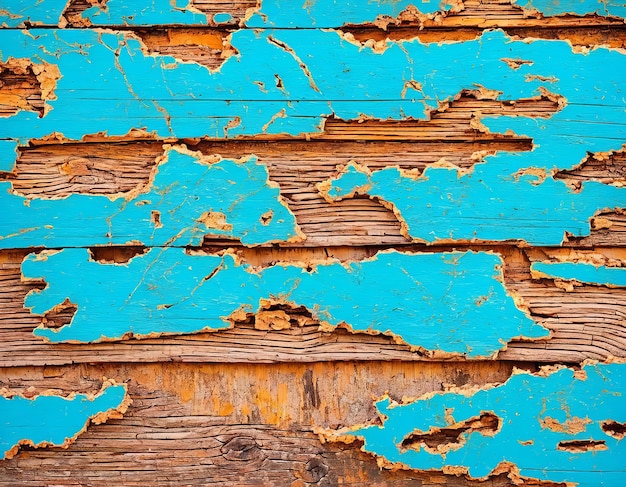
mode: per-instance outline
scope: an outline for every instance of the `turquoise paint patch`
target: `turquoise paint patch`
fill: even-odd
[[[499,241],[520,239],[534,245],[559,245],[567,231],[574,236],[589,235],[589,218],[601,210],[626,206],[626,189],[591,181],[583,183],[580,192],[573,192],[564,182],[548,178],[538,184],[534,177],[501,178],[493,166],[487,165],[469,174],[461,175],[453,169],[431,167],[426,169],[421,177],[406,176],[396,168],[387,168],[368,175],[353,165],[349,165],[346,171],[337,178],[329,181],[330,186],[321,185],[330,200],[340,200],[356,191],[392,204],[400,215],[411,238],[430,243],[445,240],[484,240]]]
[[[20,27],[24,27],[27,23],[33,25],[50,25],[54,26],[58,25],[60,18],[68,3],[68,0],[0,0],[0,26],[12,28]]]
[[[542,13],[546,16],[569,14],[579,15],[596,14],[600,16],[626,17],[626,3],[622,0],[557,0],[522,0],[517,2],[517,5],[529,9],[536,10]]]
[[[104,196],[73,194],[66,198],[55,200],[34,199],[30,200],[12,193],[10,181],[0,182],[0,205],[12,218],[0,221],[0,248],[13,248],[34,246],[59,247],[106,245],[122,245],[134,242],[151,246],[176,245],[200,245],[205,234],[237,238],[245,245],[251,245],[300,238],[295,218],[280,198],[279,188],[269,183],[267,169],[256,163],[254,156],[243,162],[224,160],[211,164],[200,161],[194,153],[180,152],[175,148],[166,152],[167,160],[159,165],[150,186],[126,199],[124,193],[111,199]]]
[[[113,385],[105,388],[94,397],[78,394],[66,398],[57,396],[43,395],[30,399],[20,396],[8,397],[0,397],[0,448],[3,460],[11,449],[21,444],[32,444],[37,447],[44,446],[62,446],[66,445],[82,433],[89,423],[90,419],[100,414],[111,412],[122,407],[127,395],[125,385]]]
[[[618,267],[595,266],[591,264],[584,263],[562,262],[535,262],[531,264],[531,271],[538,272],[549,278],[553,278],[579,281],[585,283],[604,285],[615,287],[626,287],[626,268]]]
[[[18,145],[17,141],[13,140],[0,140],[0,172],[11,172],[14,170],[17,157],[18,157]]]
[[[571,369],[565,368],[544,376],[521,373],[514,375],[503,385],[470,393],[441,393],[401,405],[392,404],[386,399],[376,404],[383,424],[362,427],[342,434],[364,440],[363,450],[384,458],[389,462],[418,470],[440,470],[446,467],[465,468],[473,479],[487,477],[501,462],[510,462],[518,468],[521,477],[556,482],[571,482],[581,486],[620,485],[626,476],[626,443],[602,430],[604,421],[626,422],[626,399],[623,393],[626,382],[626,364],[599,364],[584,366],[584,380]],[[402,441],[413,433],[418,434],[453,427],[446,419],[452,416],[452,423],[476,418],[486,412],[494,414],[500,419],[500,428],[492,437],[478,432],[462,433],[461,441],[444,455],[428,451],[423,444],[419,450],[401,448]],[[601,441],[607,449],[584,452],[572,452],[563,447],[569,441]],[[583,427],[581,432],[567,428],[568,421],[582,420]],[[549,427],[553,423],[548,417],[566,427]]]
[[[40,257],[30,254],[22,264],[24,278],[44,278],[49,285],[43,290],[30,292],[24,304],[36,314],[43,314],[68,298],[79,308],[70,324],[56,330],[40,327],[34,333],[53,342],[77,341],[88,342],[104,339],[119,339],[129,332],[139,337],[155,333],[177,334],[224,329],[230,326],[227,317],[240,308],[251,313],[261,310],[262,299],[306,307],[316,318],[334,327],[346,322],[354,331],[393,334],[414,347],[466,355],[473,358],[492,355],[503,348],[514,337],[540,338],[549,336],[548,331],[534,322],[518,309],[501,282],[501,258],[489,253],[406,254],[395,252],[380,253],[371,260],[343,265],[336,263],[315,265],[311,271],[292,265],[275,265],[257,272],[248,265],[238,265],[231,255],[188,255],[181,248],[155,248],[123,265],[105,265],[92,261],[86,249],[70,249]]]

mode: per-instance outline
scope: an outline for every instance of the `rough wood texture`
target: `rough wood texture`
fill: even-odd
[[[292,487],[348,485],[564,486],[517,475],[513,465],[498,466],[484,481],[468,479],[457,466],[444,472],[412,470],[373,448],[384,468],[357,443],[321,442],[355,425],[383,425],[373,402],[385,394],[404,404],[424,394],[462,387],[465,395],[483,393],[510,379],[514,366],[536,373],[539,364],[570,365],[565,373],[580,379],[583,360],[626,360],[626,289],[618,278],[597,284],[580,269],[626,270],[626,164],[623,83],[626,11],[618,2],[470,0],[446,6],[427,1],[351,2],[317,0],[300,9],[279,0],[194,0],[190,2],[107,0],[45,0],[0,10],[0,130],[0,204],[6,212],[0,226],[0,387],[5,395],[97,393],[106,378],[126,383],[133,403],[122,418],[91,426],[68,449],[24,447],[14,458],[0,462],[0,485],[284,485]],[[291,265],[311,270],[320,260],[359,265],[380,251],[497,253],[502,259],[504,288],[517,307],[552,334],[540,340],[502,340],[502,350],[489,360],[473,361],[436,350],[411,351],[401,337],[348,332],[350,322],[330,331],[313,318],[317,310],[270,300],[262,310],[241,309],[229,330],[96,343],[48,343],[32,333],[40,323],[53,330],[68,324],[81,305],[63,294],[53,311],[38,316],[23,307],[28,292],[46,287],[43,274],[29,274],[22,260],[46,247],[68,252],[84,246],[95,263],[125,266],[139,256],[171,246],[213,256],[227,250],[257,270]],[[188,175],[204,188],[217,188],[216,180],[174,168],[167,181],[154,185],[155,169],[172,148],[215,171],[245,167],[237,160],[258,157],[257,187],[272,194],[272,215],[256,204],[254,219],[264,231],[278,209],[285,210],[288,233],[266,237],[243,228],[233,230],[227,190],[218,211],[211,191],[195,193],[189,180],[186,196],[209,198],[211,208],[187,215],[194,227],[193,237],[182,239],[188,222],[159,240],[153,235],[167,231],[171,190]],[[531,237],[469,234],[430,239],[422,237],[463,203],[476,229],[505,219],[497,204],[511,196],[514,208],[553,199],[552,212],[517,214],[514,230],[553,222],[557,233]],[[450,421],[453,411],[413,431],[399,444],[405,449],[450,449],[502,427],[492,411]],[[575,459],[592,457],[602,466],[604,441],[582,436],[559,446]],[[128,209],[137,212],[125,224],[134,234],[117,242],[111,235],[112,219]],[[392,197],[408,200],[399,188],[427,180],[433,186],[404,208]],[[613,421],[601,430],[617,441],[624,436],[623,403],[616,403]],[[431,192],[440,196],[437,224],[424,223],[428,208],[415,209]],[[537,272],[559,263],[578,265],[578,279]],[[397,184],[377,193],[373,180],[398,167]],[[87,198],[106,209],[95,222],[82,214]],[[542,432],[573,428],[569,415],[561,422],[541,424]],[[472,206],[467,201],[485,186],[494,191]],[[558,215],[581,206],[572,223]],[[166,204],[148,211],[147,195]],[[83,283],[99,279],[95,274],[69,277]],[[63,240],[62,219],[66,216],[66,234],[83,240]],[[231,176],[225,188],[248,179]],[[483,222],[474,209],[489,209]],[[434,184],[441,175],[451,176],[446,184]]]
[[[100,485],[111,482],[126,485],[288,485],[301,486],[366,485],[392,486],[403,485],[497,486],[514,485],[505,475],[496,476],[487,482],[468,481],[463,476],[381,469],[367,455],[340,443],[321,443],[315,431],[319,428],[335,428],[353,422],[377,421],[372,400],[388,392],[397,399],[442,390],[442,384],[477,385],[507,380],[513,364],[496,363],[470,364],[432,364],[426,365],[375,361],[366,363],[349,363],[258,365],[188,365],[178,364],[81,366],[3,369],[0,385],[19,392],[48,389],[92,392],[100,387],[102,376],[125,378],[133,402],[122,419],[91,427],[69,449],[25,450],[3,464],[0,474],[0,485],[33,482],[46,484],[83,485]]]

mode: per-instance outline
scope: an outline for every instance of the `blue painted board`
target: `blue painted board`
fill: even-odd
[[[563,182],[552,179],[554,171],[575,167],[588,153],[618,150],[626,139],[624,84],[626,57],[621,51],[601,48],[586,53],[574,52],[568,43],[557,41],[513,41],[500,32],[488,32],[475,41],[426,45],[416,41],[393,44],[382,54],[346,42],[334,32],[315,29],[306,32],[285,30],[235,31],[231,40],[239,54],[228,59],[217,73],[193,63],[180,63],[168,56],[145,56],[138,40],[121,33],[103,33],[87,30],[0,32],[0,38],[8,47],[1,55],[58,65],[61,75],[54,93],[58,99],[48,101],[52,108],[43,118],[26,110],[0,121],[0,132],[21,143],[56,132],[77,140],[90,133],[122,135],[133,129],[144,129],[161,137],[216,137],[284,133],[290,135],[319,132],[326,116],[354,119],[364,115],[385,119],[427,118],[428,113],[464,90],[481,86],[501,92],[500,99],[530,98],[548,92],[560,98],[562,109],[545,119],[518,116],[482,117],[483,124],[496,134],[510,131],[533,138],[534,150],[521,153],[502,152],[488,157],[468,175],[462,176],[453,168],[431,169],[422,179],[407,178],[392,167],[372,175],[372,195],[395,204],[411,238],[428,242],[447,240],[525,240],[533,244],[560,245],[566,231],[577,236],[589,235],[588,219],[599,211],[625,207],[625,190],[593,181],[584,184],[582,192],[574,194]],[[0,195],[0,206],[20,206],[7,183]],[[403,99],[407,82],[416,83],[421,87]],[[42,245],[55,246],[71,245],[62,238]],[[515,67],[507,59],[533,61]],[[32,228],[15,226],[5,236]],[[412,196],[420,199],[417,207],[408,202]],[[532,175],[545,171],[545,179]],[[276,74],[283,82],[277,87]],[[402,194],[401,204],[394,200]]]
[[[237,312],[256,313],[267,303],[303,306],[328,329],[343,325],[355,332],[382,333],[394,336],[415,348],[476,358],[494,355],[516,336],[534,339],[549,337],[548,330],[536,323],[517,307],[501,282],[501,259],[495,254],[481,252],[426,254],[383,252],[368,260],[343,264],[334,262],[316,265],[310,270],[291,264],[278,264],[257,271],[247,264],[239,264],[231,254],[215,255],[190,254],[175,248],[154,248],[124,264],[104,264],[91,260],[86,249],[73,249],[28,256],[22,264],[22,274],[27,279],[44,279],[48,285],[41,291],[33,291],[26,297],[25,306],[37,314],[44,314],[67,299],[76,304],[78,309],[70,324],[57,329],[38,327],[34,333],[52,342],[88,342],[146,336],[153,334],[180,334],[224,329],[232,326],[229,317]]]

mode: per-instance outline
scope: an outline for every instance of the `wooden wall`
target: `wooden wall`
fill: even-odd
[[[388,486],[621,485],[625,484],[626,380],[626,150],[626,8],[617,1],[490,0],[457,2],[317,0],[313,2],[190,0],[0,2],[0,254],[0,447],[0,485],[185,485]]]

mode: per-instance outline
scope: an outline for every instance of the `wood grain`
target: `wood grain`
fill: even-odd
[[[123,364],[2,369],[0,385],[17,392],[33,393],[44,389],[92,391],[100,386],[102,375],[126,382],[133,402],[123,419],[92,426],[67,449],[23,450],[15,457],[0,464],[0,486],[33,483],[51,485],[100,485],[107,483],[122,485],[230,485],[323,486],[346,485],[406,486],[437,485],[482,487],[515,485],[504,475],[495,476],[486,482],[468,481],[464,477],[439,473],[381,470],[372,457],[360,452],[357,444],[322,443],[315,432],[316,428],[335,428],[355,422],[377,421],[373,400],[387,392],[397,399],[442,390],[442,384],[475,386],[507,380],[514,364],[498,363],[464,364],[414,364],[375,361],[366,363],[331,363],[264,365]]]
[[[69,448],[24,449],[14,458],[0,463],[0,485],[92,485],[333,486],[337,485],[494,487],[520,485],[558,486],[495,475],[484,481],[468,480],[462,475],[380,468],[373,457],[359,451],[359,444],[323,443],[315,431],[378,421],[373,402],[387,392],[396,401],[455,387],[481,388],[508,380],[516,367],[535,372],[540,364],[569,364],[576,368],[585,360],[626,359],[626,289],[531,278],[530,262],[564,260],[587,262],[592,257],[626,267],[626,210],[602,211],[591,218],[589,237],[565,237],[561,247],[529,247],[523,242],[458,242],[430,247],[409,242],[395,214],[377,200],[361,197],[330,204],[319,195],[316,184],[332,177],[351,160],[375,170],[396,166],[419,173],[443,160],[469,172],[487,155],[505,151],[524,153],[533,150],[532,138],[489,133],[478,122],[481,116],[496,115],[532,117],[543,120],[560,110],[557,98],[546,96],[530,100],[497,100],[479,89],[465,92],[430,114],[430,121],[326,118],[322,132],[297,136],[263,134],[226,140],[228,134],[196,139],[160,138],[137,129],[116,138],[97,132],[72,141],[57,133],[22,146],[13,172],[0,172],[0,180],[10,180],[16,193],[31,198],[55,199],[74,194],[110,195],[130,192],[146,182],[167,144],[186,144],[189,149],[235,159],[254,154],[266,167],[308,239],[247,249],[235,240],[206,235],[201,251],[215,252],[231,248],[243,261],[259,267],[281,262],[305,263],[330,257],[345,262],[368,258],[384,248],[410,252],[493,251],[503,256],[505,288],[535,320],[552,331],[550,339],[533,342],[514,341],[493,360],[444,359],[414,351],[384,335],[353,334],[342,328],[325,333],[304,309],[279,308],[290,317],[290,328],[272,329],[250,314],[227,331],[93,344],[48,344],[31,334],[36,326],[58,327],[68,323],[76,309],[69,301],[62,310],[40,317],[23,308],[25,294],[45,284],[21,281],[20,262],[32,249],[0,250],[0,388],[30,396],[49,390],[57,394],[96,392],[105,377],[126,383],[133,402],[124,418],[92,426]],[[544,16],[520,9],[506,0],[467,0],[460,11],[428,17],[409,14],[372,23],[333,26],[344,39],[366,46],[386,47],[385,43],[416,40],[428,43],[475,40],[487,29],[500,28],[519,39],[564,39],[579,50],[601,46],[626,48],[626,25],[621,19],[591,15]],[[229,41],[257,2],[246,0],[192,0],[191,5],[207,15],[207,25],[112,25],[110,30],[141,41],[146,56],[172,56],[178,63],[196,63],[215,73],[229,56],[238,55]],[[0,63],[0,117],[12,117],[21,110],[44,114],[47,100],[32,67]],[[626,149],[619,152],[590,154],[576,167],[553,173],[576,191],[587,181],[626,186]],[[55,27],[90,28],[81,12],[104,1],[70,0]],[[91,248],[95,260],[122,263],[147,249],[131,246]],[[229,12],[232,19],[218,24],[213,15]]]

